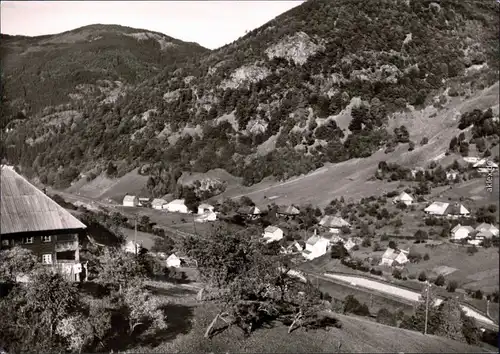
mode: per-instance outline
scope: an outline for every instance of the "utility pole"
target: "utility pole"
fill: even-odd
[[[427,334],[428,318],[428,314],[429,296],[429,292],[430,284],[427,280],[426,283],[426,301],[425,316],[424,333],[425,336]]]
[[[137,215],[134,219],[135,223],[134,230],[134,244],[135,256],[137,256]]]

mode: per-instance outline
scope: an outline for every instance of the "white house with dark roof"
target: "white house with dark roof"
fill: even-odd
[[[276,241],[280,241],[283,237],[283,230],[278,227],[274,226],[269,226],[264,229],[264,232],[263,237],[267,244],[268,243],[274,242]]]
[[[459,224],[457,224],[451,231],[450,235],[450,239],[453,241],[458,241],[466,238],[469,237],[474,230],[475,229],[470,226],[463,226]]]
[[[446,176],[447,180],[451,180],[452,181],[456,180],[456,178],[457,178],[459,174],[460,173],[454,170],[450,170],[446,172]]]
[[[393,199],[393,203],[396,204],[400,202],[401,202],[408,206],[412,204],[414,200],[414,198],[404,191],[401,193]]]
[[[203,214],[197,216],[194,221],[199,223],[212,222],[217,220],[217,213],[213,211],[208,211]]]
[[[306,242],[305,248],[302,252],[303,257],[307,259],[307,260],[311,260],[322,256],[328,252],[330,245],[330,240],[321,236],[315,235],[309,238]]]
[[[127,195],[126,195],[123,200],[123,206],[130,207],[135,207],[139,206],[139,199],[137,196]]]
[[[206,203],[203,203],[198,206],[198,215],[201,215],[210,212],[214,212],[214,206],[211,205]]]

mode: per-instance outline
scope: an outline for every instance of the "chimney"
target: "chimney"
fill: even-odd
[[[314,236],[318,235],[317,234],[317,230],[315,228],[314,230]]]

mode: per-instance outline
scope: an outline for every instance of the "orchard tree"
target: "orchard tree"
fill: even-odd
[[[30,250],[17,246],[6,250],[0,251],[0,279],[9,282],[15,282],[17,277],[20,276],[26,275],[33,271],[38,265],[36,257]]]

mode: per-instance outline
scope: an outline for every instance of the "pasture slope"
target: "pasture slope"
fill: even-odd
[[[367,158],[354,159],[334,164],[328,164],[308,174],[291,178],[285,181],[277,181],[272,178],[267,178],[261,182],[249,187],[242,186],[241,178],[233,176],[221,169],[214,169],[204,173],[183,174],[178,182],[184,184],[189,183],[197,179],[210,178],[228,182],[226,191],[210,200],[212,202],[226,198],[237,198],[247,194],[258,205],[267,205],[272,200],[279,204],[299,204],[311,203],[320,207],[326,206],[332,199],[340,197],[356,199],[372,196],[377,196],[396,189],[400,182],[370,181],[380,161],[394,162],[410,168],[427,165],[433,159],[447,165],[461,156],[444,156],[452,137],[459,135],[458,120],[460,114],[477,108],[482,110],[492,107],[498,113],[499,82],[467,98],[459,97],[448,97],[448,101],[441,110],[430,105],[422,110],[416,110],[410,106],[407,112],[401,112],[391,116],[388,125],[390,132],[394,127],[405,125],[410,133],[410,138],[415,144],[414,151],[408,151],[408,144],[401,144],[391,153],[386,154],[382,149]],[[139,176],[137,169],[117,179],[110,179],[101,175],[88,183],[84,178],[66,190],[67,192],[100,199],[110,199],[120,202],[125,194],[147,194],[146,188],[147,176]],[[468,187],[468,182],[463,192],[473,194],[477,199],[478,185]],[[350,116],[346,118],[344,114],[340,114],[335,118],[342,119],[342,125],[348,125]],[[426,145],[420,147],[419,143],[424,136],[430,140]]]
[[[445,157],[444,154],[448,148],[451,139],[459,134],[458,121],[460,114],[477,108],[484,110],[491,107],[498,111],[499,82],[483,90],[468,98],[450,97],[444,108],[439,110],[432,106],[419,111],[411,109],[407,112],[395,114],[389,121],[389,130],[401,125],[405,125],[410,133],[410,138],[415,144],[415,148],[412,152],[408,151],[408,144],[400,144],[393,153],[384,154],[383,148],[368,158],[355,159],[335,164],[328,164],[321,168],[306,175],[294,178],[284,182],[275,182],[265,181],[249,187],[243,187],[237,192],[233,190],[224,192],[218,199],[223,197],[236,198],[245,195],[249,196],[257,205],[269,203],[270,196],[277,204],[296,204],[311,203],[320,207],[324,207],[333,199],[342,196],[346,198],[359,199],[363,197],[376,196],[395,189],[400,182],[369,181],[374,174],[380,161],[394,162],[408,168],[425,167],[433,158],[438,162],[443,159],[443,164],[450,163],[455,159],[461,159],[458,155]],[[426,145],[420,146],[419,143],[424,136],[430,140]]]
[[[146,346],[132,348],[129,352],[155,353],[176,352],[263,352],[310,353],[326,352],[333,353],[339,352],[358,353],[368,352],[377,353],[401,352],[408,353],[476,353],[495,352],[490,348],[472,346],[444,338],[431,335],[424,336],[420,333],[378,324],[363,318],[333,314],[342,324],[342,328],[332,328],[325,330],[310,330],[298,329],[288,335],[288,327],[280,324],[271,324],[268,328],[256,330],[251,336],[245,337],[241,331],[234,326],[221,332],[209,339],[203,337],[205,330],[218,311],[213,304],[206,303],[196,306],[190,307],[192,317],[189,323],[190,329],[175,335],[173,340],[163,342],[153,348]]]

